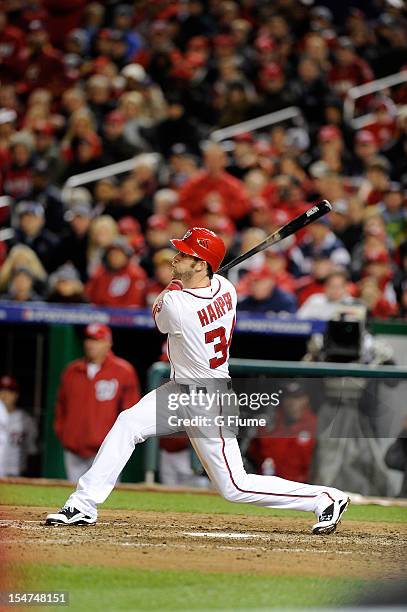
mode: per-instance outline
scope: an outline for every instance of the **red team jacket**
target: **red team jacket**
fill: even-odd
[[[262,463],[270,457],[274,462],[275,476],[299,482],[309,482],[312,457],[315,444],[317,417],[309,408],[300,420],[290,425],[286,424],[280,411],[277,415],[276,426],[271,432],[266,429],[259,429],[257,437],[253,438],[248,450],[249,457],[256,466],[258,473],[262,473]]]
[[[89,379],[87,375],[87,363],[84,358],[76,360],[67,366],[62,375],[57,399],[54,426],[55,432],[64,448],[85,458],[94,456],[121,411],[134,405],[140,398],[139,384],[137,375],[131,364],[109,352],[99,371],[93,379]]]
[[[107,270],[104,266],[100,267],[86,285],[85,289],[85,293],[90,302],[100,305],[122,307],[142,307],[145,303],[145,293],[147,281],[145,272],[141,267],[130,262],[127,266],[120,270],[115,272]]]
[[[222,200],[224,209],[220,214],[226,214],[235,220],[243,217],[249,210],[249,202],[246,190],[242,182],[227,172],[222,172],[219,176],[215,177],[210,176],[206,171],[200,171],[181,188],[180,195],[179,206],[188,210],[191,214],[194,221],[198,222],[201,216],[205,211],[205,202],[210,193],[214,192],[219,194]]]

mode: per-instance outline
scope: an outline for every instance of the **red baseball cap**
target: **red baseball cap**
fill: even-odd
[[[148,229],[159,230],[164,230],[168,228],[168,220],[166,216],[161,214],[155,214],[151,216],[150,216],[147,221],[147,227]]]
[[[116,110],[109,112],[106,117],[106,121],[109,123],[123,124],[126,122],[126,118],[123,113],[117,110]]]
[[[236,142],[242,142],[253,143],[254,141],[254,137],[252,133],[248,132],[243,132],[245,133],[238,134],[232,138]]]
[[[211,228],[214,232],[218,234],[235,235],[236,231],[236,227],[233,221],[226,217],[218,217],[214,224],[213,224]]]
[[[168,216],[171,221],[179,221],[184,222],[188,224],[192,221],[191,216],[189,211],[183,207],[179,206],[176,206],[169,211]]]
[[[357,132],[355,140],[356,140],[356,143],[361,144],[376,144],[376,140],[373,134],[373,133],[368,130],[361,130]]]
[[[15,378],[11,376],[5,375],[1,377],[0,378],[0,390],[4,389],[8,390],[17,391],[19,390],[18,384]]]
[[[86,326],[85,333],[85,337],[88,338],[98,340],[103,340],[112,343],[112,336],[111,329],[106,325],[98,323],[92,323]]]
[[[204,37],[206,36],[201,36],[197,35],[190,38],[187,44],[187,49],[190,50],[204,50],[208,49],[210,44],[208,38]]]
[[[227,34],[219,34],[213,37],[213,45],[216,47],[227,47],[231,48],[235,47],[236,44],[232,36],[231,36]]]
[[[265,199],[261,197],[255,197],[251,202],[251,207],[252,211],[268,211],[269,207]]]
[[[261,80],[267,81],[270,80],[276,80],[282,78],[283,74],[284,74],[282,68],[278,64],[273,62],[273,63],[268,64],[261,70],[260,75]]]
[[[134,218],[129,216],[125,216],[120,219],[118,223],[118,227],[120,234],[124,235],[139,234],[141,231],[141,227],[139,222]]]
[[[273,279],[274,275],[272,271],[269,267],[265,265],[265,266],[253,271],[248,273],[248,279],[250,283],[254,281],[262,280],[267,279]]]
[[[333,140],[337,140],[342,138],[342,134],[339,128],[333,125],[324,125],[319,131],[318,138],[323,142],[328,142]]]
[[[53,124],[49,121],[42,119],[38,119],[38,120],[34,122],[33,129],[34,133],[50,136],[54,135],[55,131],[55,128]]]
[[[276,47],[275,43],[272,39],[267,36],[262,35],[258,37],[257,37],[254,44],[256,48],[260,51],[274,51]]]
[[[366,264],[375,263],[389,263],[389,257],[387,253],[383,251],[379,252],[373,253],[367,256],[365,260]]]
[[[279,227],[285,225],[289,220],[289,215],[285,210],[279,209],[275,209],[271,211],[271,222]]]

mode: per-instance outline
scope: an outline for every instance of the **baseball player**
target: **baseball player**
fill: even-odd
[[[5,376],[0,377],[0,404],[4,404],[7,414],[6,424],[3,430],[3,442],[0,441],[0,474],[8,476],[21,476],[27,468],[28,457],[34,455],[38,452],[36,443],[37,433],[37,427],[34,418],[22,409],[18,408],[19,387],[16,379],[10,376]],[[1,416],[0,417],[0,430],[2,429]]]
[[[171,381],[148,393],[133,407],[121,413],[103,443],[91,467],[80,479],[76,490],[58,512],[49,514],[46,519],[47,525],[93,525],[97,519],[97,505],[104,502],[114,487],[119,474],[131,456],[136,444],[144,441],[151,436],[168,434],[181,430],[186,430],[206,472],[217,490],[230,502],[251,503],[264,507],[300,510],[314,512],[317,520],[312,529],[315,534],[328,534],[334,531],[349,503],[346,494],[334,488],[299,483],[272,476],[246,474],[236,436],[231,434],[230,429],[222,426],[210,428],[210,435],[196,435],[196,431],[185,422],[173,424],[173,418],[162,419],[158,413],[163,396],[186,392],[192,404],[193,391],[206,397],[208,382],[216,379],[216,384],[231,389],[228,365],[229,349],[236,318],[237,297],[234,286],[226,279],[216,273],[225,255],[225,246],[219,237],[208,229],[195,227],[187,231],[184,238],[171,241],[177,252],[173,260],[173,279],[155,300],[152,311],[156,325],[161,332],[168,335],[168,353],[171,365]],[[221,415],[223,405],[220,401],[216,408]],[[185,385],[184,380],[197,382]]]

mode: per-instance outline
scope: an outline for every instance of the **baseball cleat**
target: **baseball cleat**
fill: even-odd
[[[96,518],[92,518],[84,514],[77,509],[71,506],[67,507],[69,506],[61,508],[57,513],[48,514],[46,520],[45,524],[50,526],[55,525],[62,525],[66,526],[71,525],[91,525],[96,523]]]
[[[347,497],[337,500],[336,500],[326,507],[318,517],[318,521],[312,528],[313,534],[322,535],[327,535],[333,533],[336,529],[337,526],[340,521],[343,514],[347,509],[351,499]]]

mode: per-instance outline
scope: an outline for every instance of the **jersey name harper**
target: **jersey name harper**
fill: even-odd
[[[215,274],[212,279],[210,286],[196,289],[185,289],[181,291],[171,291],[165,294],[159,307],[155,313],[155,321],[160,332],[168,334],[168,354],[171,365],[171,377],[177,381],[199,378],[229,378],[228,364],[230,343],[236,317],[236,310],[237,298],[235,288],[227,279]]]
[[[205,307],[197,312],[202,328],[208,325],[212,322],[223,316],[226,312],[233,309],[232,299],[230,294],[231,293],[227,292],[222,295],[214,299],[212,303],[209,304]]]

